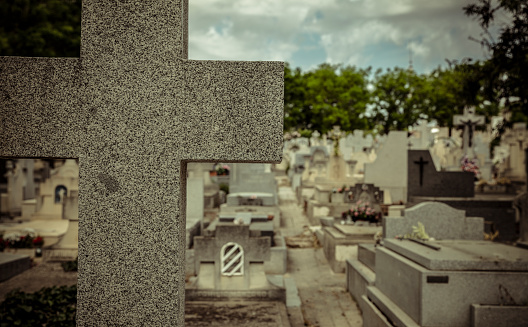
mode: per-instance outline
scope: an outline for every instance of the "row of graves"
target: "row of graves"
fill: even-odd
[[[440,202],[424,202],[404,210],[402,216],[388,216],[383,218],[382,237],[377,244],[367,243],[358,245],[357,257],[346,261],[347,289],[357,302],[362,312],[364,326],[480,326],[528,326],[528,249],[484,239],[484,219],[480,217],[471,217],[463,210],[458,210]]]
[[[189,175],[187,181],[187,211],[197,217],[201,217],[198,228],[188,228],[187,235],[186,300],[230,299],[237,298],[263,300],[276,300],[285,301],[285,291],[287,280],[282,276],[286,273],[287,255],[285,242],[279,231],[281,217],[278,205],[277,184],[270,164],[247,164],[235,163],[230,165],[218,164],[215,169],[203,174],[204,178],[210,175],[214,185],[223,184],[229,186],[229,192],[216,211],[214,219],[208,220],[203,213],[203,204],[189,198],[201,198],[199,192],[201,183],[196,182],[196,188],[192,188],[189,180],[194,179]]]
[[[15,160],[2,160],[0,163],[5,169],[2,191],[0,194],[2,218],[0,224],[1,267],[0,282],[7,279],[30,268],[32,259],[51,261],[68,261],[76,259],[78,254],[78,198],[79,170],[77,160],[54,160],[52,168],[49,162],[36,159],[19,159]]]
[[[423,202],[437,201],[465,211],[471,216],[483,217],[486,237],[499,242],[525,242],[528,237],[522,222],[523,202],[519,187],[525,184],[526,173],[522,175],[517,167],[524,164],[524,154],[511,150],[507,160],[498,160],[494,172],[490,163],[489,144],[486,132],[475,131],[475,127],[484,123],[484,117],[476,115],[470,108],[463,115],[455,116],[454,123],[461,128],[461,137],[457,140],[456,135],[446,139],[447,129],[440,129],[433,133],[433,129],[421,124],[410,137],[407,132],[392,132],[375,147],[371,146],[371,151],[375,151],[374,161],[364,163],[362,175],[356,174],[340,168],[349,166],[342,153],[342,144],[346,139],[328,146],[321,146],[316,139],[312,140],[308,159],[305,145],[300,140],[286,145],[286,158],[296,158],[289,172],[292,179],[292,187],[297,191],[298,197],[311,221],[324,227],[318,234],[331,267],[337,272],[344,271],[345,259],[356,255],[358,242],[368,239],[371,243],[381,231],[381,216],[391,213],[392,216],[401,215],[404,209]],[[504,135],[503,142],[511,143],[512,135],[523,135],[519,129],[527,126],[519,124]],[[316,179],[303,179],[303,174],[315,170]],[[364,143],[371,144],[366,137],[362,142],[358,142],[359,146],[366,148]],[[505,173],[513,183],[503,184]]]

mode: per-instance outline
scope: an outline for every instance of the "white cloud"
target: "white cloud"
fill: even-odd
[[[443,63],[445,58],[458,59],[465,57],[478,57],[482,55],[479,45],[468,40],[469,35],[478,37],[480,30],[477,23],[463,15],[462,7],[471,0],[325,0],[190,0],[189,55],[193,59],[256,60],[276,60],[291,61],[294,54],[307,46],[300,43],[304,34],[316,35],[320,42],[321,53],[326,53],[326,61],[332,63],[342,63],[364,67],[370,65],[377,68],[380,63],[376,61],[382,51],[395,54],[393,67],[407,62],[408,49],[412,50],[415,67],[430,70]]]

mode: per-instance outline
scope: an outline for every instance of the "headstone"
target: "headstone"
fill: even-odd
[[[474,174],[467,172],[438,172],[433,163],[429,150],[408,150],[408,199],[414,196],[447,197],[474,197]]]
[[[64,199],[69,196],[74,192],[77,194],[79,187],[79,167],[75,160],[71,159],[67,159],[64,164],[52,172],[51,176],[40,185],[40,190],[37,199],[36,212],[31,216],[31,220],[47,219],[52,220],[62,219],[63,215],[63,211]]]
[[[202,194],[204,198],[203,201],[204,208],[212,209],[219,206],[219,185],[216,184],[211,180],[210,171],[213,170],[213,164],[205,162],[192,162],[188,164],[188,176],[194,178],[201,178],[203,186]]]
[[[474,154],[474,139],[475,127],[484,125],[485,121],[485,117],[480,115],[475,115],[475,107],[465,108],[463,115],[455,115],[453,119],[453,125],[455,126],[464,127],[463,138],[463,146],[464,154],[469,157],[473,158]]]
[[[365,183],[375,184],[387,193],[385,203],[391,203],[400,201],[407,202],[407,157],[406,153],[407,149],[407,132],[391,131],[384,145],[379,150],[375,162],[365,164]]]
[[[465,211],[455,209],[441,202],[424,202],[412,207],[404,210],[404,215],[401,217],[394,217],[388,216],[383,219],[383,232],[384,238],[394,238],[398,236],[402,237],[412,232],[413,226],[417,226],[422,223],[428,235],[438,240],[454,239],[467,240],[483,240],[484,236],[484,222],[483,218],[471,217],[466,217]]]
[[[43,253],[46,260],[61,261],[70,261],[78,258],[78,227],[79,223],[78,208],[78,191],[71,191],[70,194],[63,199],[62,219],[69,221],[66,233],[62,235],[58,243],[53,245],[51,248],[46,248]]]
[[[80,158],[79,224],[79,266],[76,322],[80,327],[103,323],[115,325],[184,325],[185,275],[185,191],[182,180],[186,175],[186,166],[188,161],[219,161],[281,162],[283,119],[283,62],[187,61],[187,1],[171,0],[110,2],[98,0],[84,0],[82,9],[81,58],[34,58],[0,57],[0,107],[3,123],[0,133],[0,157]]]
[[[202,177],[187,177],[186,186],[187,191],[186,194],[186,248],[190,248],[192,245],[192,241],[195,236],[199,235],[201,229],[204,216],[204,182]]]
[[[270,170],[270,166],[266,164],[233,163],[230,174],[230,194],[241,193],[266,193],[271,194],[274,200],[274,205],[278,204],[277,193],[277,184],[273,174]]]
[[[220,223],[216,225],[215,235],[211,237],[199,236],[195,237],[194,241],[195,245],[195,258],[196,270],[198,273],[198,288],[203,289],[226,290],[248,290],[251,288],[258,288],[257,285],[266,284],[266,278],[263,271],[257,274],[251,274],[251,264],[262,264],[270,259],[271,238],[258,236],[254,237],[250,235],[249,225],[237,225],[229,223]]]
[[[509,156],[506,163],[506,167],[503,168],[503,175],[513,181],[526,182],[526,175],[524,161],[525,163],[525,154],[524,150],[528,145],[528,134],[526,131],[526,123],[514,123],[512,130],[508,130],[502,137],[501,144],[507,147],[508,149]]]
[[[420,120],[417,126],[413,128],[411,136],[409,138],[410,149],[419,150],[427,150],[433,145],[434,141],[434,136],[431,131],[432,127],[428,126],[428,122],[425,120]]]

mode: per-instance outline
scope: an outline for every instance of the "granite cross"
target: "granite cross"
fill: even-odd
[[[223,161],[280,162],[282,145],[283,87],[283,62],[187,61],[187,0],[118,1],[83,0],[81,58],[36,58],[0,57],[0,157],[79,158],[80,172],[79,199],[79,259],[77,325],[128,325],[171,326],[184,325],[185,276],[185,181],[187,161]]]
[[[463,147],[466,153],[464,154],[471,154],[470,151],[472,152],[472,144],[473,134],[475,126],[479,126],[484,125],[485,121],[484,116],[480,115],[475,115],[474,108],[464,108],[464,115],[455,115],[453,118],[453,122],[454,126],[464,126],[463,143]]]
[[[428,161],[423,160],[423,156],[422,158],[421,156],[419,161],[414,161],[414,163],[420,165],[420,186],[424,185],[423,184],[423,181],[424,165],[429,163],[428,162]]]

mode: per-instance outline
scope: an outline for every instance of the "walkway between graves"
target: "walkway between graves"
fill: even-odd
[[[355,302],[346,290],[345,274],[334,273],[330,268],[324,256],[322,248],[288,248],[288,272],[286,276],[293,278],[296,284],[301,301],[301,310],[304,321],[300,322],[298,317],[296,317],[294,308],[288,307],[291,326],[312,326],[331,327],[362,326],[362,319],[361,314]],[[296,202],[293,192],[290,187],[283,186],[279,188],[280,207],[282,215],[282,234],[287,237],[300,234],[305,226],[309,226],[309,222],[302,209]]]

